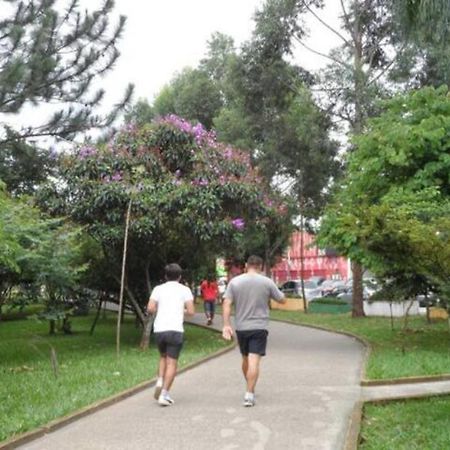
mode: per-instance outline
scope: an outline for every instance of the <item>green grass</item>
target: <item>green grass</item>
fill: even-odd
[[[290,320],[300,324],[318,325],[331,330],[350,332],[364,338],[371,343],[372,348],[366,369],[366,375],[368,379],[383,379],[414,376],[436,375],[450,372],[450,334],[446,322],[428,324],[425,318],[419,317],[410,318],[410,330],[402,331],[402,321],[398,319],[394,321],[394,330],[391,331],[390,319],[374,317],[352,319],[349,314],[305,314],[301,312],[278,311],[273,310],[270,317],[285,320]]]
[[[31,304],[33,305],[28,305],[21,309],[17,308],[13,308],[3,307],[1,317],[1,321],[20,320],[32,315],[39,313],[44,310],[44,305],[38,304]]]
[[[135,326],[133,319],[127,318],[122,329],[122,342],[120,360],[115,357],[115,328],[116,316],[112,314],[105,319],[100,320],[93,336],[89,336],[89,330],[93,317],[73,318],[74,335],[48,336],[48,323],[29,320],[0,323],[0,441],[18,433],[25,432],[101,399],[112,395],[153,377],[156,373],[158,354],[152,342],[149,350],[145,352],[139,350],[140,332]],[[184,366],[221,348],[226,345],[219,335],[195,326],[185,326],[185,345],[179,360],[180,366]],[[59,374],[56,378],[52,369],[50,355],[51,346],[56,350],[59,367]]]
[[[390,402],[385,404],[365,404],[361,435],[360,450],[439,450],[450,449],[450,428],[449,424],[450,410],[450,396],[432,397],[426,399]]]
[[[309,312],[314,313],[335,314],[339,314],[348,313],[351,309],[351,305],[345,303],[340,301],[336,301],[335,299],[325,299],[321,300],[316,300],[309,303]]]

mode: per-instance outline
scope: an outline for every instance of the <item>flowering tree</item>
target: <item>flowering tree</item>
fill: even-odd
[[[185,267],[193,267],[211,256],[237,252],[242,245],[245,232],[250,228],[259,234],[289,221],[288,212],[251,165],[248,154],[230,146],[217,142],[214,132],[208,131],[199,123],[194,125],[176,115],[169,115],[140,128],[129,125],[117,134],[111,142],[97,146],[83,146],[60,162],[64,182],[53,186],[51,196],[47,190],[43,195],[48,209],[58,214],[69,214],[74,221],[86,225],[90,234],[101,243],[108,258],[112,274],[118,281],[124,234],[124,215],[131,200],[131,218],[129,230],[129,254],[125,290],[139,317],[144,321],[142,306],[146,303],[152,284],[162,278],[161,269],[167,261],[177,261]]]

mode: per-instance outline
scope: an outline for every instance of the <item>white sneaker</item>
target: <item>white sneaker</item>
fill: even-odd
[[[155,400],[159,400],[160,394],[161,396],[162,386],[160,386],[156,385],[155,387],[154,394],[154,398]]]
[[[160,395],[158,399],[158,404],[162,406],[170,406],[174,404],[175,403],[173,399],[168,395],[165,396],[161,395]]]
[[[251,407],[255,406],[255,398],[253,397],[244,397],[243,407]]]

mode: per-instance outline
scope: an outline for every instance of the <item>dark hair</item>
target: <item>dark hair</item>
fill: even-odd
[[[182,271],[181,267],[177,264],[176,263],[172,263],[165,266],[165,273],[166,279],[170,281],[174,281],[178,280],[181,276],[182,275]]]
[[[247,260],[247,265],[250,266],[257,268],[261,268],[263,265],[263,259],[260,257],[255,255],[251,255]]]

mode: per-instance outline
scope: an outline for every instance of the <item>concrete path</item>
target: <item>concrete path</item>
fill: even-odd
[[[365,349],[357,340],[333,333],[272,321],[270,329],[268,352],[262,363],[262,371],[257,388],[257,405],[253,408],[243,408],[242,401],[245,388],[240,368],[240,356],[237,349],[178,376],[172,390],[176,405],[165,408],[159,407],[153,399],[151,390],[140,393],[68,425],[21,447],[30,450],[134,449],[177,450],[277,450],[282,449],[309,450],[337,450],[342,448],[351,412],[356,401],[360,399],[360,371]],[[203,316],[195,318],[203,323]]]

